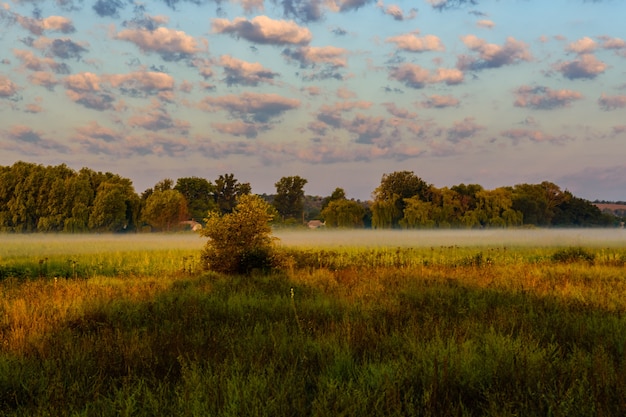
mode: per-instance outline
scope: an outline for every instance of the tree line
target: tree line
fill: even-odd
[[[438,188],[420,178],[410,171],[399,171],[382,175],[381,183],[373,192],[371,202],[348,199],[344,190],[338,187],[327,197],[305,196],[304,188],[308,181],[298,176],[282,177],[276,184],[276,194],[260,196],[272,206],[274,225],[303,225],[307,220],[318,219],[324,221],[326,227],[361,228],[365,227],[382,228],[516,227],[530,225],[543,227],[598,226],[613,226],[624,220],[610,214],[603,213],[589,201],[579,198],[547,181],[537,184],[524,184],[487,190],[477,184]],[[189,226],[191,220],[203,224],[210,212],[222,215],[232,212],[241,197],[253,193],[250,184],[241,182],[231,174],[223,174],[213,181],[197,177],[162,180],[140,194],[136,193],[131,180],[109,172],[104,173],[85,168],[76,171],[64,165],[48,166],[20,161],[10,166],[0,166],[0,232],[70,232],[174,231]]]

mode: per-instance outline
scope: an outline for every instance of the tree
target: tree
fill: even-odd
[[[167,231],[175,230],[180,228],[180,223],[188,218],[187,202],[183,195],[178,191],[173,189],[165,189],[167,190],[153,192],[147,200],[142,212],[142,219],[156,230]]]
[[[255,269],[270,269],[277,266],[274,245],[274,239],[271,234],[272,207],[260,197],[255,195],[243,195],[238,198],[237,203],[232,212],[224,214],[218,211],[210,212],[208,217],[205,221],[206,225],[200,232],[202,236],[209,238],[201,254],[203,265],[206,269],[228,274],[243,273],[249,273]]]
[[[417,176],[411,171],[397,171],[390,174],[385,174],[382,176],[381,183],[376,189],[373,194],[374,198],[374,202],[372,206],[372,226],[377,228],[398,227],[400,219],[404,216],[404,210],[406,206],[406,199],[416,197],[423,201],[430,201],[431,197],[431,185],[427,183]]]
[[[214,193],[214,201],[221,213],[223,214],[232,212],[237,203],[238,198],[244,195],[247,195],[251,193],[251,188],[249,183],[240,183],[234,176],[234,174],[230,174],[220,175],[215,182]]]
[[[118,183],[102,182],[98,188],[89,219],[89,228],[98,231],[107,232],[105,231],[118,232],[123,231],[128,227],[126,197],[124,186]]]
[[[330,201],[328,205],[323,209],[321,213],[325,221],[326,227],[355,228],[362,228],[364,225],[365,208],[357,202],[353,200],[347,200],[346,198]]]
[[[213,197],[214,193],[214,187],[210,182],[203,178],[194,177],[178,178],[174,189],[182,194],[187,202],[189,213],[193,220],[200,222],[206,217],[209,211],[216,207]]]
[[[282,177],[275,185],[277,191],[273,202],[274,206],[283,219],[298,219],[302,218],[303,212],[303,206],[304,192],[303,187],[307,184],[307,180],[298,176],[291,176],[287,177]]]
[[[341,188],[336,188],[330,196],[326,197],[322,200],[321,210],[322,210],[327,207],[329,203],[333,201],[344,200],[346,199],[346,195],[344,190]]]

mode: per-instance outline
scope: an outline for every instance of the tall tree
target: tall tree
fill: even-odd
[[[374,203],[372,206],[372,223],[373,227],[398,227],[400,219],[403,217],[406,204],[405,199],[415,197],[423,201],[431,201],[431,185],[415,175],[412,171],[397,171],[390,174],[385,174],[382,176],[381,183],[375,190],[373,194],[374,198]]]
[[[348,200],[344,198],[330,201],[327,206],[323,209],[321,213],[325,221],[326,227],[353,228],[362,228],[364,225],[365,210],[363,206],[354,200]]]
[[[215,181],[214,194],[214,201],[222,214],[228,213],[232,212],[237,203],[237,198],[251,193],[251,188],[249,183],[241,183],[234,177],[233,173],[221,175]]]
[[[283,177],[275,184],[276,190],[276,195],[273,202],[274,206],[280,215],[284,220],[291,219],[301,219],[303,215],[303,211],[304,187],[308,181],[300,176],[291,176],[287,177]]]
[[[144,221],[150,225],[153,229],[163,231],[170,231],[179,229],[182,221],[187,220],[188,215],[187,202],[182,193],[173,189],[167,189],[163,191],[156,190],[147,200],[142,212],[142,217]]]
[[[179,191],[186,199],[188,206],[189,213],[193,220],[199,222],[203,222],[209,211],[215,208],[215,203],[213,197],[215,189],[213,185],[206,179],[197,177],[186,177],[177,179],[177,182],[173,189]]]

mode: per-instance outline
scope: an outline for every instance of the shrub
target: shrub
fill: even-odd
[[[248,274],[256,270],[266,271],[278,267],[278,261],[275,255],[274,239],[271,235],[271,228],[269,224],[273,217],[273,210],[271,206],[257,195],[244,195],[239,198],[238,203],[232,213],[222,214],[215,212],[211,212],[206,220],[206,227],[200,231],[201,235],[209,238],[201,254],[202,264],[205,269],[228,274]]]
[[[580,261],[591,263],[593,263],[595,259],[595,255],[580,247],[572,247],[564,249],[558,251],[552,255],[552,260],[556,262],[564,263],[568,263]]]

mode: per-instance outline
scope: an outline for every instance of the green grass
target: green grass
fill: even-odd
[[[0,416],[146,416],[157,415],[206,416],[216,415],[378,416],[625,416],[626,410],[626,246],[548,246],[518,245],[328,246],[286,245],[293,258],[290,270],[278,274],[230,277],[181,268],[181,257],[198,256],[200,244],[185,237],[161,235],[158,242],[147,242],[139,249],[135,241],[104,244],[105,236],[89,251],[89,242],[48,240],[45,254],[40,247],[25,245],[19,250],[0,245],[0,266],[37,268],[40,257],[78,259],[79,265],[120,265],[118,269],[103,266],[103,273],[70,275],[13,274],[0,281]]]

